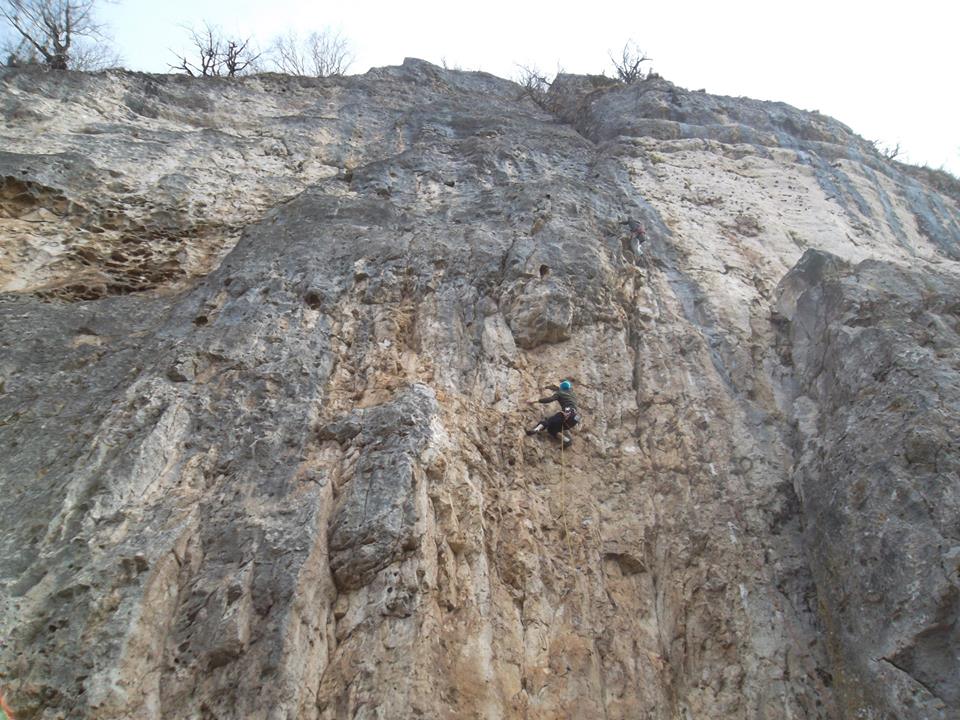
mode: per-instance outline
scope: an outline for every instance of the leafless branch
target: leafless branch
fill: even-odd
[[[30,64],[30,58],[38,58],[42,64],[51,69],[64,70],[69,68],[86,69],[78,66],[74,48],[76,40],[84,37],[91,42],[79,56],[89,58],[92,46],[102,46],[105,57],[110,55],[102,25],[96,22],[93,12],[99,0],[0,0],[0,17],[21,37],[21,42],[12,48],[9,44],[6,48],[15,64]]]
[[[615,58],[611,53],[610,58],[616,71],[618,79],[626,84],[630,84],[643,79],[642,64],[651,60],[637,46],[633,40],[626,42],[623,48],[619,59]]]
[[[301,50],[300,43],[296,33],[290,31],[285,35],[277,36],[270,47],[268,53],[277,69],[281,73],[298,76],[303,76],[308,74],[305,54]]]
[[[880,151],[887,160],[892,160],[899,156],[901,150],[900,145],[898,142],[894,147],[887,146],[879,148]]]
[[[519,74],[515,80],[522,90],[524,95],[529,98],[540,107],[544,107],[546,103],[546,98],[551,82],[544,73],[543,73],[535,66],[518,65],[519,70]]]
[[[526,96],[543,109],[552,111],[551,103],[550,88],[557,75],[564,73],[558,62],[557,69],[552,80],[535,66],[518,65],[519,75],[513,80],[522,88],[522,96]]]
[[[233,77],[255,67],[260,54],[250,48],[250,38],[242,39],[224,38],[222,30],[206,22],[202,30],[188,29],[192,53],[183,55],[175,53],[179,62],[168,66],[172,69],[182,71],[191,76],[200,77]]]
[[[70,57],[70,67],[74,70],[90,72],[120,67],[122,63],[122,58],[111,46],[92,42],[75,42]]]
[[[276,37],[269,51],[273,63],[280,72],[293,75],[326,77],[345,74],[352,63],[353,58],[348,41],[337,32],[327,29],[320,32],[313,31],[303,39],[293,32]]]

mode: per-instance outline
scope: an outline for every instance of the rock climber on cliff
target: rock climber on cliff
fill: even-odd
[[[542,419],[534,428],[526,430],[527,435],[534,435],[546,429],[554,439],[560,440],[565,448],[570,446],[572,439],[566,431],[571,429],[580,422],[580,415],[577,409],[577,400],[572,391],[572,383],[568,380],[563,380],[559,386],[553,385],[545,386],[555,392],[551,395],[537,400],[530,400],[529,404],[547,404],[557,401],[561,407],[561,411],[547,418]]]

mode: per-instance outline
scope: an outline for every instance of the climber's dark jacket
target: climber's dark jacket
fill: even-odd
[[[568,408],[577,409],[577,400],[572,391],[567,391],[558,389],[550,396],[538,400],[537,402],[543,404],[548,404],[555,401],[559,403],[564,410]]]

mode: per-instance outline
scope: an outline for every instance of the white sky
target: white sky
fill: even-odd
[[[253,36],[263,47],[278,33],[293,29],[305,32],[332,26],[351,41],[356,59],[350,72],[364,72],[371,67],[398,64],[408,56],[469,69],[481,69],[503,77],[516,77],[518,62],[552,72],[559,63],[567,72],[612,72],[608,54],[619,50],[627,39],[636,40],[661,76],[683,87],[721,94],[780,101],[835,117],[865,138],[901,148],[900,160],[944,168],[960,176],[960,61],[956,52],[960,26],[960,3],[955,0],[875,0],[810,0],[803,2],[776,0],[651,0],[564,2],[486,0],[466,3],[425,0],[310,2],[302,0],[123,0],[102,10],[128,68],[165,73],[174,57],[169,49],[184,45],[184,25],[199,26],[205,20],[239,36]]]

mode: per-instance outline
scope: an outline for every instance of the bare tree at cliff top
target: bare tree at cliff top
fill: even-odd
[[[345,74],[353,60],[348,41],[338,33],[328,29],[321,32],[312,32],[305,39],[301,39],[296,33],[292,32],[276,37],[269,51],[275,65],[280,72],[293,75],[326,77]]]
[[[98,0],[0,0],[0,15],[21,38],[19,43],[8,43],[5,52],[27,64],[38,62],[54,70],[79,69],[96,69],[117,61],[117,57],[107,47],[102,25],[95,20],[94,11]]]
[[[552,81],[534,65],[530,66],[519,65],[519,74],[514,80],[522,88],[522,95],[529,98],[539,107],[549,110],[549,97],[548,92]],[[558,73],[563,72],[558,68]]]
[[[647,57],[643,51],[638,48],[635,42],[631,40],[626,43],[623,48],[619,60],[612,55],[610,57],[616,71],[618,79],[624,83],[629,84],[643,79],[642,63],[652,60]]]
[[[202,30],[190,30],[191,54],[177,54],[178,64],[171,64],[169,68],[182,71],[191,76],[208,77],[232,77],[255,69],[261,54],[250,47],[250,38],[242,39],[224,37],[220,29],[207,23]]]

